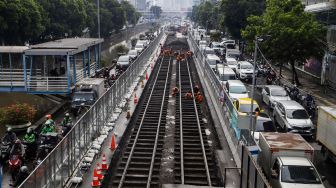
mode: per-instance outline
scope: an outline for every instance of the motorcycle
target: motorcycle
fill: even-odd
[[[62,136],[65,137],[69,132],[72,128],[72,124],[70,123],[67,124],[62,127]]]
[[[51,152],[54,147],[50,145],[40,145],[37,150],[37,156],[36,160],[37,159],[35,163],[35,167],[39,165],[44,159],[48,154],[50,152]]]
[[[35,142],[31,143],[23,141],[23,143],[22,143],[26,152],[25,153],[24,159],[25,158],[27,160],[31,160],[35,159],[36,155],[36,148],[37,150],[36,144]]]
[[[289,95],[292,100],[299,101],[299,96],[300,92],[298,88],[294,85],[294,86],[290,88],[290,90]]]
[[[9,168],[12,179],[14,181],[16,180],[17,174],[18,174],[23,162],[22,161],[22,157],[20,155],[14,154],[16,155],[12,155],[9,160]]]

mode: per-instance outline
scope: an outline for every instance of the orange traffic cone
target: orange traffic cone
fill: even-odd
[[[112,134],[112,139],[110,147],[111,150],[115,150],[116,148],[115,137],[113,133]]]
[[[145,78],[147,81],[149,77],[148,76],[148,72],[146,70],[146,74]]]
[[[102,164],[101,169],[104,170],[108,170],[108,166],[106,162],[106,158],[105,154],[103,154],[102,159]]]
[[[91,184],[92,187],[100,187],[101,184],[100,183],[99,179],[97,175],[97,171],[98,170],[94,169],[93,180]]]
[[[138,99],[135,93],[134,96],[134,104],[137,104],[138,103]]]
[[[98,179],[101,180],[104,178],[104,177],[101,172],[101,169],[99,163],[97,163],[97,169],[96,167],[97,171],[96,169]]]

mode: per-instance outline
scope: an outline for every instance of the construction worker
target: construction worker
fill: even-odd
[[[192,57],[193,53],[192,51],[188,51],[187,53],[187,57],[190,58]]]
[[[174,87],[173,89],[172,96],[175,97],[179,92],[179,91],[178,87]]]
[[[176,57],[176,61],[178,61],[178,62],[182,60],[180,55],[177,55]]]
[[[203,101],[203,97],[200,92],[198,92],[196,97],[196,101],[199,103],[201,103]]]
[[[55,129],[54,124],[53,124],[49,121],[47,121],[41,131],[41,134],[51,133],[55,132]]]
[[[185,95],[185,99],[193,99],[193,96],[191,91],[188,91]]]
[[[53,125],[54,125],[54,120],[52,120],[52,118],[51,114],[47,114],[46,116],[46,120],[45,124],[48,122],[49,123]]]
[[[71,118],[69,113],[66,113],[64,118],[61,123],[62,126],[66,126],[68,123],[72,123],[72,118]]]
[[[199,93],[200,89],[198,85],[195,85],[193,90],[194,90],[195,95]]]

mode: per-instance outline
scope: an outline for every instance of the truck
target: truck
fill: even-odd
[[[261,150],[258,156],[258,162],[273,188],[304,188],[309,187],[320,188],[324,188],[323,181],[324,177],[321,178],[313,164],[314,148],[310,144],[306,142],[302,136],[298,134],[288,133],[264,132],[260,133],[259,146]]]
[[[71,106],[71,110],[74,115],[77,116],[80,112],[82,108],[88,108],[92,105],[106,92],[105,83],[105,79],[103,78],[86,78],[76,83],[75,91],[72,98]]]
[[[322,156],[323,156],[325,160],[330,160],[329,159],[336,163],[336,136],[335,138],[336,132],[336,106],[319,106],[318,109],[318,115],[317,126],[316,139],[319,144],[322,145],[321,150]]]

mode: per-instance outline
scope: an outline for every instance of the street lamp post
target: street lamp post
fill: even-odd
[[[101,38],[100,33],[100,0],[97,0],[97,16],[98,30],[98,38]]]
[[[250,123],[249,130],[253,132],[252,133],[251,137],[253,140],[254,134],[254,129],[255,131],[253,124],[254,123],[253,119],[254,103],[254,94],[256,78],[255,77],[255,73],[257,57],[258,41],[259,39],[256,35],[255,38],[255,49],[254,53],[253,70],[253,78],[252,83],[251,100],[250,119]]]

